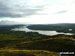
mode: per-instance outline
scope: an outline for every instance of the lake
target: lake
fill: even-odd
[[[25,26],[22,27],[13,29],[11,29],[15,31],[19,31],[32,32],[38,32],[40,34],[51,36],[61,34],[70,35],[74,35],[70,33],[66,33],[54,31],[49,31],[37,30],[33,30],[29,29]]]

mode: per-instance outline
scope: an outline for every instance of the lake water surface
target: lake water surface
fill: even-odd
[[[25,26],[22,27],[13,29],[11,29],[15,31],[19,31],[32,32],[38,32],[40,34],[51,36],[61,34],[70,35],[74,35],[70,33],[57,32],[55,31],[49,31],[37,30],[33,30],[29,29]]]

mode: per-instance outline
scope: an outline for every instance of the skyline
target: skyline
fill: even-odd
[[[75,23],[75,0],[6,0],[8,1],[4,0],[0,0],[0,21],[4,21],[2,20],[7,21],[8,20],[9,21],[13,21],[23,23],[24,21],[24,24],[45,24],[60,23]]]

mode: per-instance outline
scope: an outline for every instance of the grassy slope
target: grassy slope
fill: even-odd
[[[44,50],[0,50],[1,55],[0,53],[0,55],[9,56],[13,54],[13,56],[16,56],[14,55],[19,56],[58,56],[58,54],[56,54],[56,53]]]
[[[47,51],[51,52],[49,51],[54,52],[67,51],[75,51],[75,50],[74,46],[75,48],[75,42],[71,41],[75,39],[74,36],[69,36],[61,35],[55,36],[49,37],[51,36],[45,36],[45,37],[42,35],[40,35],[36,33],[21,33],[23,34],[16,33],[12,34],[14,33],[9,33],[5,34],[0,34],[0,49],[2,49],[0,51],[2,52],[0,53],[4,53],[6,55],[5,53],[6,53],[7,53],[8,50],[10,50],[12,51],[11,55],[12,53],[13,55],[14,51],[11,50],[18,50],[18,51],[23,50],[21,51],[26,50],[30,50],[30,52],[33,53],[31,50],[34,50],[32,51],[36,50],[45,50],[45,53]],[[38,51],[33,54],[35,54],[40,55],[36,53],[39,52],[38,53],[41,51],[38,52]],[[2,50],[4,50],[4,51],[4,52],[1,51]],[[6,52],[5,52],[5,50],[7,50]],[[42,56],[44,53],[42,54],[41,52]],[[8,54],[9,53],[11,52],[8,52]],[[28,52],[24,53],[25,54]],[[30,54],[29,52],[28,54]]]
[[[34,39],[35,38],[35,35],[34,38],[31,39],[28,39],[31,38],[31,36],[29,37],[27,36],[22,37],[20,36],[20,37],[14,35],[4,35],[4,38],[2,34],[0,35],[0,49],[31,49],[31,50],[49,50],[50,51],[60,52],[60,51],[74,51],[75,48],[74,47],[75,47],[75,45],[74,42],[72,41],[73,38],[72,37],[59,36],[59,37],[44,37],[44,38],[42,37],[42,40],[40,36],[37,36],[36,39]],[[37,39],[38,37],[40,37],[39,39]],[[32,39],[34,39],[33,41]],[[1,37],[2,36],[2,37]],[[36,39],[37,39],[37,40]]]
[[[20,48],[25,49],[31,49],[38,50],[36,49],[41,50],[45,50],[57,52],[66,51],[75,51],[75,43],[73,42],[72,41],[70,38],[61,37],[59,38],[52,38],[46,39],[35,41],[22,43],[22,42],[16,45],[17,48],[22,49]]]
[[[34,41],[41,40],[43,36],[44,38],[44,35],[41,35],[37,33],[30,33],[32,32],[27,33],[23,32],[25,33],[21,32],[23,33],[19,32],[12,32],[8,33],[1,33],[0,36],[0,56],[12,56],[10,55],[16,56],[14,55],[19,56],[19,55],[24,56],[30,56],[35,55],[36,56],[43,55],[41,56],[45,55],[45,56],[49,55],[53,55],[57,56],[57,54],[56,53],[43,50],[26,50],[25,48],[23,49],[20,45],[21,48],[21,50],[19,50],[20,48],[19,48],[16,46],[20,43],[30,43]],[[22,44],[22,46],[23,46],[23,45]],[[39,55],[39,53],[40,53],[40,54]]]

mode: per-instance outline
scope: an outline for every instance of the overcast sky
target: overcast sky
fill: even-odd
[[[45,24],[56,23],[75,23],[75,0],[0,0],[0,21],[3,20],[13,21],[22,22],[23,24],[23,21],[25,25],[27,23],[32,24],[43,24],[47,23]]]

